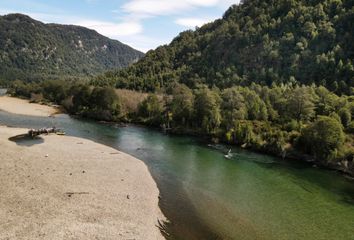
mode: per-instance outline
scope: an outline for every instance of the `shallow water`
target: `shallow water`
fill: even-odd
[[[54,126],[65,129],[68,135],[83,137],[111,146],[137,157],[145,162],[158,185],[161,194],[160,207],[171,222],[167,227],[171,239],[270,239],[320,239],[354,240],[354,182],[333,171],[313,168],[306,163],[288,162],[267,156],[253,153],[232,147],[232,158],[227,160],[224,156],[230,148],[222,145],[209,145],[194,138],[165,135],[157,131],[131,126],[122,128],[71,118],[63,114],[54,118],[45,118],[21,116],[0,112],[0,124],[22,127],[49,127]]]

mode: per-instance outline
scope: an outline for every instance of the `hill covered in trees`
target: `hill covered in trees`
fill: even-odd
[[[107,84],[114,84],[118,87],[136,89],[146,91],[153,91],[169,85],[173,82],[183,83],[192,88],[201,83],[211,86],[216,86],[222,89],[236,85],[248,86],[252,83],[271,86],[272,84],[291,83],[309,85],[313,84],[325,86],[332,91],[341,94],[351,94],[354,83],[354,0],[348,0],[245,0],[239,5],[234,5],[227,10],[222,19],[217,20],[193,31],[183,32],[168,45],[160,47],[147,53],[143,59],[129,68],[120,71],[110,72],[96,79],[96,83]]]
[[[354,81],[353,58],[354,54],[353,33],[354,1],[344,0],[301,1],[287,0],[250,0],[230,8],[221,19],[195,30],[182,33],[167,46],[163,46],[147,53],[145,57],[126,69],[108,72],[91,80],[91,86],[74,83],[70,84],[53,81],[34,83],[13,82],[10,93],[14,95],[29,98],[33,101],[47,101],[61,104],[69,113],[99,120],[141,123],[150,126],[161,127],[171,132],[190,134],[207,137],[214,142],[222,142],[283,157],[313,161],[320,165],[342,170],[354,175],[354,105],[353,88]],[[126,92],[114,90],[112,86],[150,92],[139,99],[133,93],[128,97]]]
[[[104,72],[110,69],[125,67],[143,57],[142,53],[118,41],[110,39],[99,34],[95,31],[82,27],[70,25],[46,24],[36,21],[25,15],[19,14],[8,14],[10,15],[0,16],[0,80],[12,80],[16,79],[27,80],[35,80],[47,78],[72,77],[76,77],[87,76]]]

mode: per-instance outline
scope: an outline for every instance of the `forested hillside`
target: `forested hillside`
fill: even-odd
[[[11,15],[0,16],[0,80],[12,80],[16,79],[27,80],[35,80],[49,78],[76,77],[86,76],[101,73],[110,69],[125,67],[143,57],[142,53],[118,41],[110,39],[99,34],[95,31],[82,27],[70,25],[46,24],[34,20],[27,16],[19,14],[9,14]]]
[[[171,132],[197,135],[210,138],[214,142],[223,142],[283,157],[314,161],[320,165],[342,170],[354,175],[354,67],[354,0],[344,0],[300,1],[288,0],[248,0],[237,6],[232,6],[221,19],[195,30],[182,33],[170,44],[149,52],[138,62],[126,69],[108,72],[91,80],[91,86],[74,83],[70,84],[53,81],[34,83],[13,82],[10,93],[16,96],[26,97],[38,102],[54,102],[60,104],[70,113],[99,120],[133,122],[163,128]],[[137,91],[133,94],[119,90],[114,91],[113,86],[151,92],[148,96],[137,97]]]
[[[322,85],[334,92],[341,94],[350,94],[354,85],[354,0],[245,0],[241,4],[230,7],[221,19],[206,25],[194,31],[187,31],[182,33],[166,46],[162,46],[153,51],[148,52],[144,58],[132,67],[121,71],[109,72],[97,78],[96,82],[115,84],[117,87],[153,91],[174,82],[183,83],[192,88],[201,83],[222,88],[240,85],[246,86],[255,83],[271,86],[272,84],[289,83],[311,84]]]

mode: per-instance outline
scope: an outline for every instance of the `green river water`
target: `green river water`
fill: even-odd
[[[223,157],[230,147],[219,145],[211,145],[196,138],[166,135],[154,130],[133,126],[119,128],[112,125],[100,124],[89,121],[75,119],[65,115],[59,115],[54,118],[45,118],[14,115],[0,111],[0,124],[21,127],[49,127],[54,125],[64,129],[68,135],[83,137],[113,147],[130,154],[144,161],[158,185],[160,192],[160,207],[171,223],[166,224],[166,228],[170,235],[170,239],[192,239],[281,240],[335,240],[354,240],[354,181],[347,178],[337,172],[314,168],[310,164],[285,161],[233,147],[231,160]]]

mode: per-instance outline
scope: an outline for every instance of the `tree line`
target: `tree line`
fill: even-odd
[[[217,141],[221,141],[280,156],[303,154],[315,159],[325,164],[334,164],[338,161],[347,160],[352,161],[354,152],[352,145],[354,129],[354,97],[344,95],[338,96],[322,86],[301,86],[289,84],[269,87],[256,84],[246,87],[238,86],[222,89],[216,87],[210,88],[206,85],[202,84],[192,89],[183,84],[177,83],[166,89],[160,94],[151,93],[141,101],[136,103],[138,107],[134,110],[123,111],[125,103],[113,87],[101,87],[56,81],[47,81],[40,83],[25,83],[17,81],[12,84],[10,91],[12,95],[29,98],[35,102],[53,102],[62,105],[69,113],[100,120],[133,122],[158,127],[163,126],[173,132],[191,134],[210,137]]]

